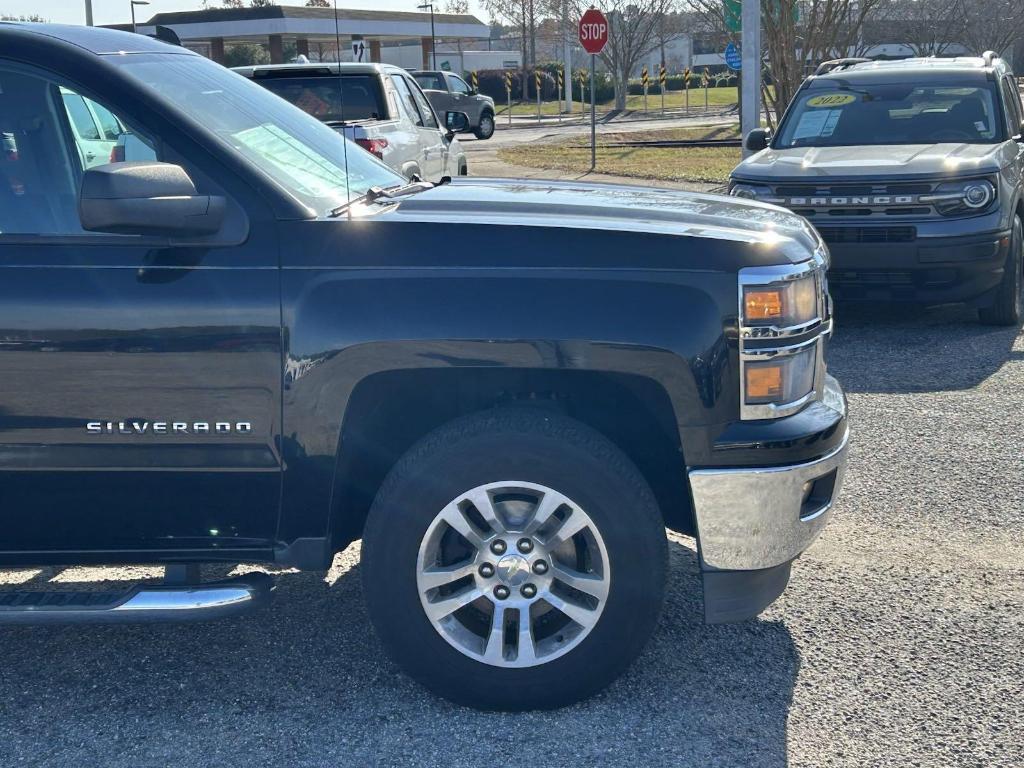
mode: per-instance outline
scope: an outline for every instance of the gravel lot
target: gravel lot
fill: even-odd
[[[275,609],[237,621],[190,626],[33,628],[0,631],[0,765],[6,766],[440,766],[522,765],[537,766],[1024,766],[1024,494],[1021,425],[1024,408],[1024,343],[1011,331],[977,326],[963,309],[911,312],[841,309],[830,365],[849,392],[854,430],[849,477],[834,523],[795,568],[789,590],[760,620],[743,625],[706,627],[699,624],[699,585],[691,541],[672,538],[669,603],[654,642],[627,676],[599,697],[564,711],[515,715],[485,714],[454,707],[427,694],[384,660],[361,607],[357,547],[340,556],[329,576],[282,573]],[[0,572],[0,581],[131,579],[128,569]]]

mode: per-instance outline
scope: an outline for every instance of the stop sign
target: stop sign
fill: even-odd
[[[608,23],[606,18],[600,10],[591,7],[582,16],[578,24],[580,45],[590,54],[598,54],[603,50],[608,40]]]

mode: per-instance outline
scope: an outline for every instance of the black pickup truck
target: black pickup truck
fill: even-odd
[[[344,547],[361,538],[364,593],[377,633],[395,661],[432,690],[468,705],[509,710],[558,706],[598,691],[626,669],[654,630],[666,575],[666,527],[696,537],[709,622],[751,619],[783,591],[793,562],[827,524],[846,464],[847,420],[844,394],[826,371],[824,353],[832,322],[825,278],[827,250],[806,221],[780,208],[744,200],[625,187],[486,179],[412,184],[311,117],[258,86],[196,54],[127,32],[46,25],[0,24],[0,129],[14,146],[0,163],[0,499],[4,515],[0,566],[161,563],[166,581],[91,591],[41,589],[0,592],[0,623],[115,622],[227,617],[268,601],[273,578],[265,572],[204,582],[201,564],[250,563],[323,570]],[[61,99],[73,93],[109,112],[151,157],[84,168]]]

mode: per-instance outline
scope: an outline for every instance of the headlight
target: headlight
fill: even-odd
[[[944,183],[936,187],[933,193],[920,196],[919,200],[924,203],[931,203],[939,213],[949,216],[967,213],[979,212],[989,207],[996,198],[996,187],[987,179],[971,179]]]
[[[824,253],[816,253],[813,260],[794,265],[744,268],[739,273],[739,318],[738,327],[740,371],[741,419],[765,419],[782,417],[796,412],[821,394],[825,378],[824,355],[824,340],[832,330],[825,276]]]
[[[781,328],[805,325],[819,318],[821,309],[818,294],[819,290],[815,274],[811,273],[798,279],[764,285],[744,285],[743,290],[743,323],[748,326],[773,326]]]
[[[730,182],[729,191],[729,195],[747,199],[757,199],[760,197],[767,197],[771,195],[771,191],[769,187],[738,182]]]

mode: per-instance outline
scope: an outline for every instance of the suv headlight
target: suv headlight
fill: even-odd
[[[931,203],[940,214],[950,216],[968,213],[978,213],[988,208],[996,200],[996,188],[990,179],[982,178],[946,182],[937,186],[933,193],[920,196],[919,200],[923,203]]]
[[[825,379],[824,340],[832,330],[825,272],[826,265],[823,253],[818,253],[813,260],[795,265],[747,268],[739,272],[739,339],[741,419],[776,418],[792,414],[821,395]]]
[[[729,188],[729,195],[747,199],[754,199],[770,197],[772,193],[768,186],[758,185],[741,182],[734,182],[730,181]]]

